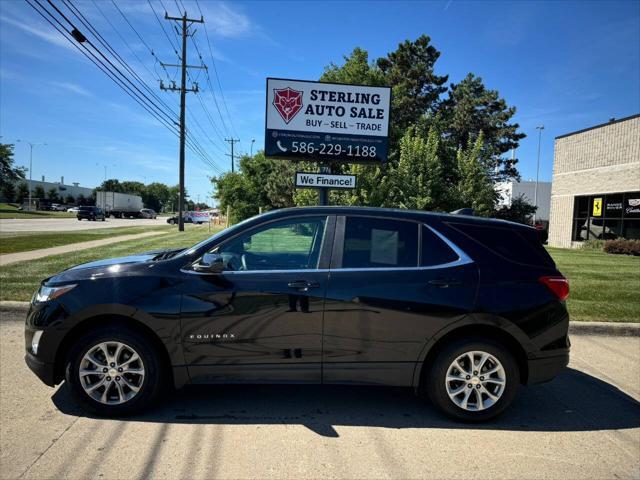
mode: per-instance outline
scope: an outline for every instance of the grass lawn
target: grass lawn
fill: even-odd
[[[152,250],[164,248],[187,247],[192,245],[215,233],[218,229],[212,228],[210,233],[206,226],[185,225],[185,232],[178,232],[176,227],[170,227],[172,231],[167,234],[122,242],[111,245],[64,254],[46,257],[41,259],[11,264],[0,268],[0,300],[13,300],[28,301],[43,279],[70,267],[78,264],[105,258],[122,256]]]
[[[547,248],[560,270],[570,281],[570,293],[568,304],[571,320],[580,321],[640,322],[640,257],[608,254],[596,251],[585,251],[569,249]]]
[[[36,218],[56,217],[63,218],[74,218],[77,214],[64,212],[42,211],[25,211],[19,210],[15,205],[4,203],[0,203],[0,219],[13,219]]]
[[[15,253],[70,244],[80,242],[96,240],[123,235],[141,233],[151,231],[167,231],[176,229],[168,226],[148,226],[124,227],[64,232],[0,232],[0,254]]]

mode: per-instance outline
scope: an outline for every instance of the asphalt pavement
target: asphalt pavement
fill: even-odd
[[[99,419],[85,413],[74,404],[64,384],[55,389],[44,386],[25,366],[21,315],[4,313],[0,325],[0,479],[239,478],[454,478],[503,479],[529,478],[562,479],[640,478],[640,337],[573,336],[572,364],[552,383],[521,389],[513,407],[495,422],[482,425],[466,425],[447,420],[407,389],[345,386],[231,386],[188,387],[176,393],[149,413],[124,420]]]
[[[50,217],[48,218],[3,219],[0,219],[0,232],[25,232],[36,231],[40,232],[63,231],[74,231],[94,229],[135,226],[143,226],[166,225],[166,217],[159,217],[155,219],[123,219],[107,218],[104,222],[100,221],[91,221],[85,220],[79,221],[75,218],[58,218]]]

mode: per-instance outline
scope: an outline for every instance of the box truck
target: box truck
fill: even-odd
[[[104,210],[107,216],[112,216],[116,218],[139,217],[140,215],[140,211],[143,207],[142,199],[140,196],[115,192],[101,191],[96,191],[96,205]]]

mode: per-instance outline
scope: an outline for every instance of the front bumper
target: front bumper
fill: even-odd
[[[54,363],[47,363],[42,361],[30,353],[25,353],[25,361],[27,365],[38,377],[44,383],[49,386],[55,386],[54,373]]]
[[[526,384],[529,385],[544,383],[550,381],[558,375],[569,363],[569,349],[567,349],[562,351],[528,360],[528,374]]]

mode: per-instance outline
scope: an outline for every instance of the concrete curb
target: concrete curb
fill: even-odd
[[[640,337],[640,323],[606,322],[577,322],[571,321],[569,328],[569,335],[596,335]],[[29,302],[11,301],[0,301],[0,319],[6,314],[26,314],[29,307]]]
[[[620,336],[640,337],[640,323],[610,322],[570,322],[569,331],[569,335],[597,335]]]

